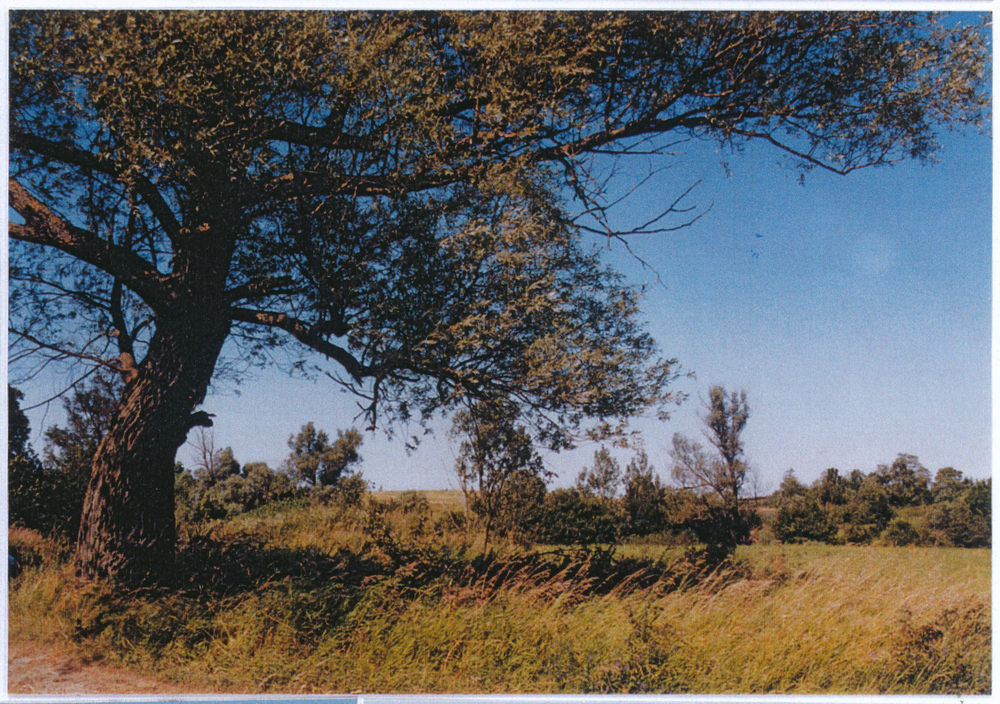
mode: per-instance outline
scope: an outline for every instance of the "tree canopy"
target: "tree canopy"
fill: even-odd
[[[677,362],[663,356],[641,323],[638,294],[582,243],[587,231],[618,240],[684,226],[695,218],[680,200],[664,204],[661,216],[625,234],[609,219],[603,165],[620,156],[661,153],[678,139],[709,138],[737,146],[751,140],[768,141],[804,170],[819,167],[841,173],[909,158],[931,159],[939,127],[983,122],[990,102],[984,29],[940,24],[932,16],[900,13],[725,13],[93,12],[12,11],[10,25],[10,205],[13,210],[10,282],[11,359],[26,375],[52,361],[71,359],[115,369],[126,381],[121,410],[96,455],[78,558],[81,572],[93,576],[132,563],[135,544],[146,546],[136,572],[164,563],[172,547],[172,457],[192,427],[212,423],[201,405],[212,377],[272,361],[329,376],[358,395],[368,420],[420,418],[495,397],[516,404],[538,439],[555,448],[621,431],[630,416],[670,405]]]

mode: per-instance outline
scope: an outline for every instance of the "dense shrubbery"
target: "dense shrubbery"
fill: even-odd
[[[973,482],[951,467],[940,469],[933,480],[915,456],[902,454],[890,465],[882,465],[870,476],[854,470],[849,477],[841,477],[836,469],[830,469],[810,487],[803,486],[789,471],[774,499],[778,508],[773,527],[774,535],[784,542],[816,541],[834,544],[864,544],[878,541],[895,546],[913,545],[957,547],[991,547],[991,479]]]
[[[482,489],[467,491],[467,509],[475,521],[465,514],[447,516],[447,527],[467,531],[481,530],[489,518],[490,529],[501,539],[513,544],[606,545],[636,537],[666,545],[700,543],[722,558],[737,545],[748,543],[762,522],[742,498],[736,510],[713,494],[664,486],[644,453],[639,453],[622,472],[612,455],[602,447],[595,455],[593,466],[581,472],[576,488],[547,490],[543,472],[530,462],[516,463],[487,498]],[[831,467],[811,486],[802,485],[790,471],[771,500],[777,510],[766,534],[788,543],[811,541],[827,543],[991,547],[991,480],[973,482],[951,467],[940,469],[933,479],[915,456],[902,454],[890,465],[881,465],[869,476],[855,469],[846,477]],[[240,466],[230,447],[216,452],[206,444],[203,465],[192,472],[178,464],[175,480],[175,516],[180,529],[229,517],[294,498],[307,498],[315,504],[362,508],[369,486],[361,474],[348,471],[359,459],[360,436],[354,431],[340,432],[333,446],[311,424],[289,442],[293,453],[285,467],[277,471],[260,462]],[[44,462],[28,445],[29,423],[20,408],[21,393],[11,387],[8,393],[8,475],[10,524],[66,537],[74,536],[78,527],[90,459],[96,449],[116,387],[102,376],[67,399],[68,426],[49,428]],[[408,491],[386,509],[421,516],[430,514],[425,497]]]

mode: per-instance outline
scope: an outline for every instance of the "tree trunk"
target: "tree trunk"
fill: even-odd
[[[174,458],[193,424],[211,424],[203,413],[200,423],[193,410],[203,402],[219,353],[231,327],[228,319],[185,318],[185,325],[168,325],[160,321],[146,357],[136,375],[127,383],[119,412],[97,450],[85,500],[76,553],[76,571],[81,578],[94,579],[111,576],[132,583],[156,579],[172,570],[175,544],[174,505]]]

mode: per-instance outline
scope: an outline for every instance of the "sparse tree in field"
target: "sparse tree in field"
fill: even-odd
[[[138,578],[170,568],[174,549],[173,458],[191,429],[212,423],[202,406],[212,377],[284,358],[293,370],[319,368],[357,394],[369,422],[422,419],[488,398],[515,401],[536,437],[557,448],[584,434],[607,437],[636,413],[668,407],[677,363],[662,357],[639,322],[637,293],[581,248],[582,232],[628,242],[610,219],[605,187],[617,157],[663,153],[684,138],[711,138],[736,147],[753,140],[768,142],[804,170],[819,167],[839,173],[933,154],[935,128],[982,122],[990,101],[988,30],[940,26],[932,16],[897,13],[718,13],[94,12],[19,10],[10,14],[9,54],[10,360],[25,378],[46,362],[70,359],[115,370],[126,382],[119,411],[95,455],[75,561],[81,576]],[[679,199],[638,233],[682,227],[696,218]],[[575,218],[562,193],[576,200]]]
[[[289,474],[311,486],[333,486],[361,459],[358,450],[363,441],[362,435],[355,429],[337,430],[337,439],[331,444],[326,431],[317,430],[311,421],[301,428],[299,433],[289,438],[288,443],[291,453],[287,461]]]
[[[706,427],[705,436],[716,452],[710,452],[698,443],[678,434],[673,435],[673,446],[670,454],[673,460],[672,475],[676,483],[681,487],[715,499],[707,505],[707,514],[699,520],[700,529],[712,548],[718,547],[723,553],[730,552],[739,544],[748,540],[750,531],[756,522],[756,513],[740,506],[741,491],[747,476],[744,442],[741,437],[750,415],[745,391],[727,393],[723,386],[715,386],[710,389],[707,413],[701,418]]]
[[[715,386],[710,391],[707,413],[702,419],[706,427],[705,436],[717,453],[712,453],[706,450],[698,443],[678,434],[673,436],[673,447],[670,454],[674,461],[672,473],[675,480],[681,487],[697,491],[714,493],[719,502],[730,511],[738,512],[739,496],[747,474],[743,441],[741,435],[750,416],[745,391],[728,394],[722,386]]]
[[[615,498],[622,480],[622,473],[618,462],[606,447],[603,446],[594,453],[593,466],[582,469],[577,479],[577,487],[582,491],[595,494],[603,500],[609,501]]]
[[[467,497],[472,511],[482,518],[484,526],[484,550],[489,546],[491,534],[504,513],[521,513],[510,510],[509,504],[520,499],[520,495],[512,495],[512,488],[516,485],[530,486],[532,476],[543,480],[549,476],[526,428],[519,424],[515,406],[509,404],[480,402],[457,413],[453,420],[452,437],[463,437],[456,462],[456,472],[462,486],[470,488]]]
[[[662,530],[667,527],[664,502],[664,489],[645,451],[641,450],[631,459],[624,472],[624,486],[623,507],[628,517],[630,532],[637,535],[646,535]]]

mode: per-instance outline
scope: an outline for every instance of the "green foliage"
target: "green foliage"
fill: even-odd
[[[395,499],[387,505],[387,507],[394,508],[398,507],[404,514],[425,514],[430,512],[430,504],[426,496],[420,492],[409,490],[403,492]]]
[[[816,541],[821,542],[831,542],[837,534],[837,528],[815,498],[809,497],[794,496],[781,499],[773,527],[775,537],[784,542]]]
[[[865,480],[858,491],[852,496],[847,505],[847,514],[852,525],[869,527],[871,532],[877,535],[886,528],[894,516],[894,512],[887,492],[882,484],[869,475]]]
[[[363,441],[361,434],[355,429],[337,430],[337,439],[331,444],[325,431],[316,429],[314,423],[310,422],[303,426],[298,434],[289,438],[288,445],[292,452],[287,460],[290,473],[300,480],[312,486],[334,486],[350,471],[350,467],[361,459],[358,450]]]
[[[949,466],[938,471],[933,484],[929,484],[929,473],[914,455],[900,454],[891,466],[881,465],[869,476],[855,469],[844,479],[836,468],[829,468],[810,489],[798,482],[790,469],[774,499],[778,509],[774,525],[775,536],[784,541],[809,540],[841,544],[864,544],[879,541],[891,545],[953,546],[958,547],[989,547],[991,543],[989,497],[990,480],[975,482],[963,477],[962,473]]]
[[[847,479],[840,476],[839,471],[835,468],[828,468],[824,473],[821,479],[818,489],[818,501],[824,505],[844,505],[847,501],[850,490],[850,486]]]
[[[894,518],[882,534],[883,539],[888,545],[899,546],[905,546],[912,545],[918,542],[920,536],[917,530],[907,521],[901,518]]]
[[[456,473],[469,498],[469,508],[482,519],[485,527],[484,546],[488,546],[493,530],[504,536],[510,533],[523,533],[528,526],[519,523],[528,520],[539,497],[544,495],[544,478],[549,476],[526,428],[518,423],[517,407],[513,405],[481,402],[455,415],[451,432],[453,437],[463,437],[456,463]]]
[[[24,395],[18,390],[8,385],[8,463],[7,467],[8,519],[9,526],[21,526],[48,534],[55,533],[64,536],[74,536],[78,530],[89,466],[85,464],[88,447],[76,444],[71,430],[51,429],[60,441],[65,441],[58,454],[51,450],[46,453],[46,463],[41,462],[29,444],[30,424],[19,404]],[[86,422],[78,405],[73,403],[74,399],[92,397],[85,391],[77,391],[65,404],[72,420]]]
[[[617,505],[603,501],[599,497],[574,489],[557,489],[546,495],[539,540],[548,544],[585,546],[600,544],[612,544],[617,543],[622,534],[624,526],[624,517]]]
[[[248,463],[243,468],[245,474],[231,474],[221,479],[211,479],[212,475],[201,474],[197,476],[186,470],[175,474],[175,519],[178,526],[192,527],[204,522],[236,515],[299,496],[302,491],[296,487],[293,479],[284,472],[272,470],[265,462]]]
[[[703,499],[703,507],[696,516],[687,519],[685,525],[706,547],[713,560],[721,560],[735,550],[738,545],[748,543],[753,530],[760,526],[760,520],[754,511],[745,509],[740,501],[741,491],[747,478],[748,466],[744,460],[745,450],[742,435],[750,415],[746,392],[727,392],[723,386],[714,386],[709,391],[708,413],[701,419],[706,427],[706,436],[718,455],[710,454],[698,443],[678,434],[674,435],[670,455],[673,460],[672,477],[681,487],[699,494]]]
[[[606,447],[602,445],[595,453],[592,467],[584,467],[577,479],[577,487],[580,491],[592,493],[607,501],[615,498],[622,480],[622,472],[617,461]]]
[[[808,488],[800,482],[796,477],[793,469],[789,469],[785,473],[779,488],[779,494],[782,499],[790,499],[796,497],[805,497],[808,492]]]
[[[930,527],[942,535],[942,544],[968,548],[983,547],[991,547],[991,538],[992,530],[989,503],[990,480],[978,484],[951,500],[938,502],[931,507],[928,523]],[[981,495],[986,497],[985,512],[980,501]]]
[[[876,482],[885,488],[889,502],[893,507],[916,506],[930,503],[932,499],[929,471],[921,465],[918,458],[913,455],[899,454],[892,465],[880,465],[873,476]]]
[[[628,533],[632,535],[645,536],[664,531],[668,526],[668,518],[664,499],[665,491],[644,450],[635,456],[626,468],[624,477],[625,491],[622,501],[624,511],[628,518]]]
[[[964,478],[961,472],[951,467],[947,467],[939,469],[935,476],[931,489],[934,503],[940,503],[955,500],[973,483],[968,479]]]

